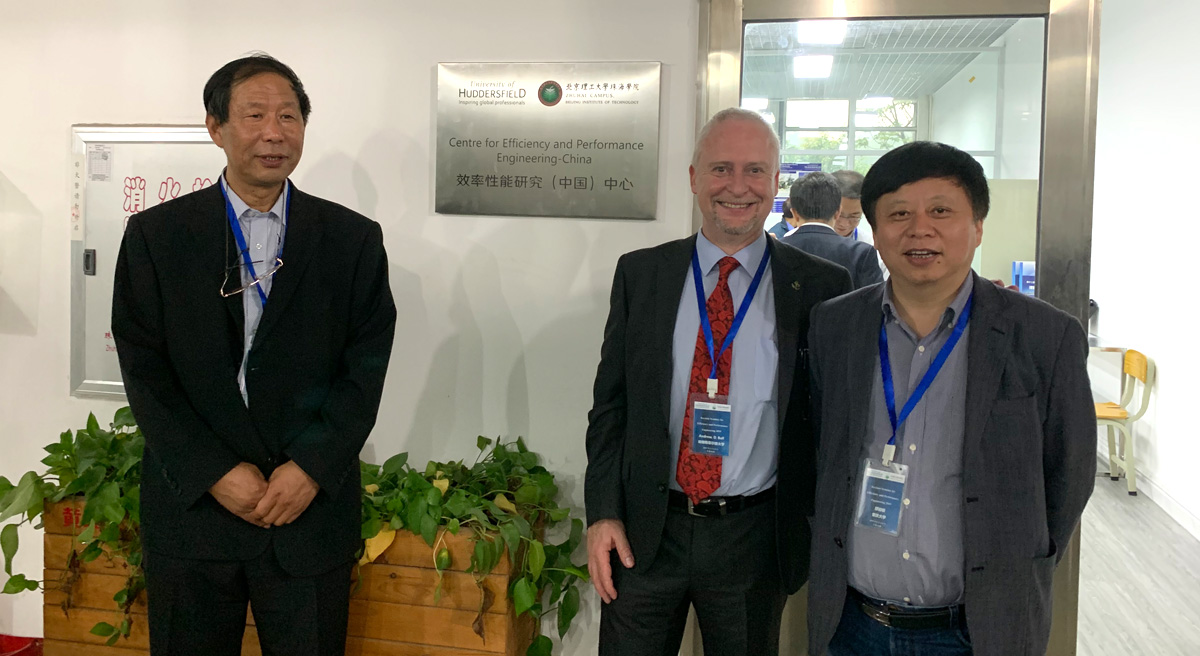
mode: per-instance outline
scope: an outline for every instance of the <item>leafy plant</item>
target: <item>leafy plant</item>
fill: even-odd
[[[481,592],[480,607],[473,629],[483,637],[482,611],[491,604],[490,593],[482,584],[507,552],[515,575],[508,594],[518,615],[527,614],[536,620],[555,612],[559,637],[564,637],[580,607],[579,582],[587,582],[587,572],[571,562],[570,556],[583,539],[583,523],[555,502],[558,492],[554,477],[520,439],[506,444],[479,436],[477,460],[469,467],[462,462],[430,462],[422,472],[409,467],[406,452],[390,458],[381,465],[360,462],[363,483],[362,534],[367,555],[391,542],[389,532],[406,529],[422,537],[430,547],[439,576],[451,567],[449,551],[438,543],[445,533],[471,532],[475,550],[465,571],[473,574]],[[130,634],[133,620],[130,609],[145,587],[140,534],[139,491],[144,439],[128,406],[117,411],[108,429],[101,429],[94,415],[89,415],[87,427],[62,433],[58,441],[45,446],[45,473],[26,472],[15,485],[0,476],[0,523],[17,518],[0,530],[0,543],[7,579],[2,592],[12,594],[53,586],[65,593],[64,611],[70,608],[81,564],[103,557],[128,564],[126,585],[112,598],[125,615],[119,625],[98,622],[90,631],[113,644]],[[41,529],[45,504],[75,497],[85,505],[77,522],[71,522],[77,544],[68,556],[67,574],[58,582],[40,581],[12,571],[12,561],[19,547],[18,527],[25,523]],[[549,656],[553,640],[540,634],[540,621],[535,621],[535,638],[526,656]],[[544,531],[570,519],[569,537],[557,544],[545,543]],[[440,581],[434,599],[440,599]]]
[[[114,601],[125,616],[117,627],[101,621],[91,629],[92,634],[108,637],[107,644],[113,645],[123,636],[129,636],[132,623],[131,607],[145,586],[139,525],[139,501],[141,462],[144,440],[128,407],[118,410],[108,430],[101,429],[94,415],[90,415],[85,428],[62,433],[58,441],[44,447],[48,454],[41,462],[48,467],[42,475],[29,471],[15,484],[0,476],[0,523],[16,516],[19,520],[0,529],[5,571],[9,576],[2,593],[13,594],[54,585],[67,594],[64,610],[70,607],[72,589],[79,575],[80,564],[104,557],[126,562],[129,570],[125,586],[113,596]],[[85,546],[80,550],[73,548],[69,555],[66,575],[58,582],[43,581],[12,573],[12,560],[18,548],[18,526],[33,522],[35,528],[41,528],[44,505],[77,496],[86,504],[77,522],[70,522],[77,542]]]
[[[578,584],[589,579],[586,571],[572,563],[570,556],[583,539],[583,522],[577,518],[570,519],[569,537],[555,545],[544,541],[545,530],[569,519],[570,509],[557,506],[558,489],[553,474],[540,464],[540,456],[528,450],[521,438],[509,444],[481,436],[477,438],[478,456],[469,467],[463,461],[429,462],[422,472],[409,467],[407,453],[397,454],[380,465],[361,463],[363,490],[362,535],[369,558],[391,542],[391,532],[404,529],[421,536],[434,551],[435,566],[440,573],[450,565],[448,550],[438,546],[442,530],[456,535],[469,530],[475,547],[466,571],[473,574],[480,591],[480,605],[473,628],[483,638],[483,611],[491,603],[483,581],[507,552],[515,575],[508,592],[517,615],[527,614],[536,620],[555,612],[559,637],[564,637],[579,609],[580,595]],[[554,643],[540,632],[540,621],[534,621],[536,634],[526,656],[548,656]],[[440,598],[440,584],[434,599]]]

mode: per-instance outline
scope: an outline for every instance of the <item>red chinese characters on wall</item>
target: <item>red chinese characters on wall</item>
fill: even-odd
[[[124,177],[124,199],[123,210],[128,214],[133,214],[142,211],[146,208],[146,180],[140,176]]]
[[[141,176],[135,176],[124,177],[123,199],[122,208],[124,212],[124,218],[127,224],[129,216],[145,210],[148,206],[146,190],[148,186],[147,179]],[[168,176],[158,184],[157,191],[158,205],[177,198],[185,192],[182,182],[172,176]],[[215,181],[208,177],[193,177],[190,187],[190,192],[194,192],[213,185]],[[149,188],[155,188],[150,183]]]
[[[160,203],[164,202],[169,199],[173,199],[177,198],[181,190],[181,184],[172,177],[168,177],[160,184],[158,195]]]

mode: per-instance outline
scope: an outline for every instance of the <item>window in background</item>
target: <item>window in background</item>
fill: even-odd
[[[790,99],[781,104],[784,117],[782,152],[784,162],[821,163],[823,171],[830,172],[850,168],[864,173],[879,156],[900,145],[914,141],[917,137],[917,104],[915,100],[871,97],[864,99]]]

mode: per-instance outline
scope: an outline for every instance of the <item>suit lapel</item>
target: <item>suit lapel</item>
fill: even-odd
[[[179,213],[178,218],[184,225],[193,242],[193,250],[197,259],[193,269],[198,272],[195,293],[198,299],[217,299],[218,286],[224,281],[224,267],[236,266],[238,262],[238,249],[229,227],[223,197],[217,184],[192,193],[197,202],[190,213]],[[225,406],[238,415],[236,422],[249,423],[249,417],[238,390],[236,375],[242,359],[244,327],[243,293],[218,299],[224,311],[212,306],[208,300],[193,302],[195,321],[204,323],[196,329],[218,333],[221,338],[209,343],[214,352],[208,354],[212,359],[214,367],[228,367],[228,383],[219,390],[225,397]],[[236,288],[241,282],[239,269],[230,270],[229,288]],[[235,326],[234,333],[229,333],[229,320],[221,315],[226,311]],[[229,348],[222,353],[215,349]]]
[[[269,297],[256,334],[256,344],[268,335],[277,323],[278,319],[297,289],[305,271],[321,240],[322,226],[311,198],[293,186],[293,192],[289,203],[283,257],[283,265],[274,276]]]
[[[883,285],[878,285],[871,292],[860,297],[859,304],[847,325],[861,328],[847,331],[845,349],[846,359],[841,365],[845,368],[848,384],[845,390],[825,390],[825,393],[844,394],[847,411],[847,439],[837,442],[848,445],[860,445],[868,430],[867,424],[873,396],[872,392],[879,351],[878,345],[879,329],[882,323],[882,313]],[[833,366],[840,365],[834,361]]]
[[[796,328],[800,325],[801,296],[798,290],[802,282],[797,271],[779,255],[780,251],[773,240],[768,239],[767,246],[771,254],[771,267],[774,298],[778,361],[777,374],[777,429],[781,431],[788,409],[795,372],[799,338]]]
[[[227,288],[235,288],[240,285],[239,269],[225,269],[237,264],[238,249],[228,226],[228,221],[223,198],[218,185],[214,185],[195,192],[199,211],[186,219],[187,229],[194,241],[199,260],[197,271],[205,271],[221,267],[218,284],[224,284],[226,270],[230,278]],[[222,303],[235,323],[239,334],[244,330],[244,314],[241,295],[237,294],[223,299]],[[214,293],[215,290],[201,289],[200,293]]]
[[[979,276],[975,276],[973,306],[969,325],[968,348],[968,380],[967,385],[964,454],[977,453],[981,444],[986,421],[997,395],[1009,341],[1011,320],[1005,313],[1007,302],[993,283]]]
[[[655,396],[660,401],[664,432],[668,430],[670,419],[671,383],[673,376],[673,353],[674,331],[685,281],[690,272],[691,256],[695,248],[696,239],[695,234],[690,238],[671,243],[663,252],[656,271],[653,304],[656,313],[652,323],[654,333],[651,337],[654,347],[650,352],[655,354],[650,371],[651,379],[659,382],[659,393]]]

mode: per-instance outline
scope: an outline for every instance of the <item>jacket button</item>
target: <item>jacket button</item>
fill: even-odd
[[[657,487],[657,488],[660,493],[664,493],[668,490],[666,484],[664,484],[660,483]]]
[[[843,546],[843,542],[841,538],[835,538],[834,540],[835,544],[838,548],[842,548]]]

